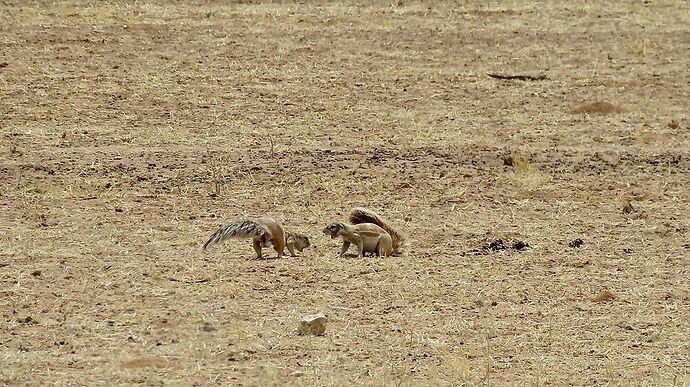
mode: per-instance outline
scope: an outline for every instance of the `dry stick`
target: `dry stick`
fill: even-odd
[[[170,280],[176,282],[181,282],[191,284],[205,283],[210,281],[212,279],[208,278],[204,278],[196,280],[183,280],[172,277],[166,277]]]
[[[543,74],[535,76],[529,75],[505,75],[493,73],[488,73],[487,75],[492,78],[510,80],[521,80],[525,81],[530,80],[528,81],[544,80],[548,79],[547,75]]]
[[[220,169],[221,167],[217,165],[213,157],[209,157],[210,161],[211,177],[212,182],[212,186],[214,190],[216,195],[220,196],[221,191],[220,174]]]
[[[178,195],[182,196],[182,180],[180,172],[178,171],[175,178],[177,185],[177,187]]]
[[[490,353],[490,340],[488,335],[487,333],[486,340],[486,373],[483,379],[486,385],[490,385],[489,381],[490,381],[491,362]]]

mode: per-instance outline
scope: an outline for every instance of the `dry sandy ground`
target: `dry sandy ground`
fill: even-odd
[[[553,1],[321,3],[129,2],[3,2],[0,10],[0,385],[76,384],[409,385],[690,385],[690,172],[689,92],[690,4],[681,0],[586,2]],[[326,223],[344,220],[355,205],[378,210],[413,241],[405,257],[338,259],[339,244],[320,234]],[[230,241],[202,254],[200,246],[225,220],[268,214],[311,236],[314,246],[299,257],[256,261],[249,241]],[[295,332],[300,315],[324,311],[330,320],[324,337],[297,336]],[[545,76],[542,80],[496,79],[486,74]]]

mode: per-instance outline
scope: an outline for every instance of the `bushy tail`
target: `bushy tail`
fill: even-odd
[[[393,244],[393,248],[392,255],[404,255],[407,246],[405,237],[385,220],[373,211],[365,208],[354,208],[350,214],[349,219],[352,224],[371,223],[375,224],[384,229],[391,237]]]
[[[263,225],[251,220],[241,220],[229,223],[228,223],[217,230],[203,246],[202,250],[206,250],[209,247],[228,238],[249,238],[260,237],[266,233],[267,231]]]

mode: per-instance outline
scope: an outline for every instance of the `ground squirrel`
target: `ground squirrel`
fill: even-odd
[[[403,254],[405,240],[403,236],[387,222],[371,210],[364,208],[354,208],[350,214],[349,220],[353,225],[349,225],[342,223],[333,223],[327,226],[323,231],[325,235],[330,235],[332,239],[339,237],[343,238],[343,242],[340,254],[341,258],[346,253],[351,244],[356,244],[358,251],[358,256],[362,257],[364,253],[369,252],[374,253],[379,256],[398,255]]]
[[[278,222],[271,218],[259,218],[234,221],[223,226],[218,229],[203,246],[203,250],[205,250],[214,244],[229,238],[253,238],[253,247],[257,254],[257,258],[262,258],[262,247],[268,247],[272,245],[275,250],[278,254],[278,258],[282,258],[284,250],[287,247],[292,257],[296,257],[295,250],[302,252],[305,248],[310,247],[310,242],[307,235],[301,234],[284,229]]]

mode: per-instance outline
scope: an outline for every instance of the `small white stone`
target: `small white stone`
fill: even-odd
[[[299,335],[313,335],[320,336],[324,334],[326,329],[326,325],[328,320],[326,316],[322,313],[302,316],[299,324],[298,331]]]

